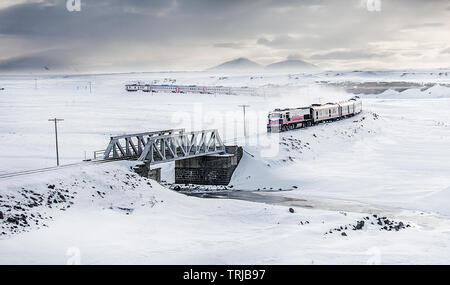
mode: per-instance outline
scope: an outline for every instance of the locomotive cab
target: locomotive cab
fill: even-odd
[[[268,121],[267,128],[268,132],[279,132],[283,123],[283,114],[279,112],[270,112],[268,116]]]

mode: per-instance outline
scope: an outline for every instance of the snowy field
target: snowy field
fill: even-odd
[[[83,264],[249,264],[448,264],[450,260],[450,145],[450,88],[439,85],[450,83],[449,71],[415,72],[331,72],[313,75],[220,75],[201,73],[148,73],[63,76],[0,76],[0,109],[0,174],[55,165],[53,124],[47,120],[55,117],[65,119],[59,125],[61,164],[77,163],[92,156],[92,151],[105,149],[110,136],[131,133],[181,127],[187,130],[218,129],[226,144],[243,144],[246,152],[230,183],[237,190],[255,191],[269,197],[266,203],[220,199],[203,199],[176,193],[153,181],[139,177],[129,170],[135,162],[118,162],[94,165],[87,164],[44,173],[0,180],[0,264],[62,264],[79,262]],[[410,89],[400,93],[389,90],[379,95],[363,95],[363,112],[353,118],[278,134],[266,134],[266,113],[277,107],[294,107],[345,100],[353,96],[341,90],[328,88],[317,81],[341,82],[400,81],[437,84],[427,90]],[[123,85],[134,81],[166,83],[174,81],[178,84],[195,84],[256,87],[259,96],[127,93]],[[249,104],[247,116],[248,138],[244,140],[241,104]],[[163,179],[173,183],[173,163],[163,166]]]

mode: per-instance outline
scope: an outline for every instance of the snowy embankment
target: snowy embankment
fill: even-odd
[[[185,196],[171,191],[154,182],[133,174],[129,168],[133,163],[120,162],[59,171],[45,176],[36,175],[28,177],[25,183],[17,178],[2,183],[7,188],[2,195],[1,209],[6,217],[24,215],[30,227],[19,227],[22,233],[14,233],[3,236],[0,242],[0,264],[30,263],[65,263],[72,260],[74,251],[82,264],[126,263],[175,264],[185,263],[206,264],[241,263],[365,263],[369,262],[398,263],[446,263],[445,245],[439,242],[449,237],[437,229],[424,230],[422,226],[408,221],[382,217],[383,213],[367,214],[294,207],[294,213],[289,212],[289,207],[230,200],[203,199]],[[29,205],[36,200],[30,197],[37,197],[37,205]],[[3,230],[10,225],[2,223]],[[6,205],[14,206],[10,212]],[[434,243],[434,247],[429,250],[428,245]]]
[[[436,84],[429,88],[413,88],[400,92],[392,90],[387,90],[381,94],[375,95],[369,95],[368,98],[392,99],[429,99],[446,98],[450,98],[450,88],[439,84]]]
[[[450,212],[446,206],[449,196],[450,101],[445,87],[435,86],[426,91],[412,90],[409,100],[402,100],[404,93],[397,94],[386,92],[380,95],[363,97],[363,113],[352,118],[279,134],[265,135],[265,116],[255,125],[249,125],[250,138],[243,158],[231,182],[235,190],[261,190],[257,194],[278,199],[267,200],[269,204],[232,200],[203,199],[187,196],[171,191],[155,182],[138,176],[129,169],[134,163],[121,162],[75,167],[0,181],[0,263],[64,263],[73,261],[74,251],[82,264],[138,263],[163,264],[198,263],[280,263],[291,264],[356,263],[449,263]],[[122,85],[127,79],[120,75],[112,76],[41,79],[38,90],[32,90],[28,79],[6,79],[5,92],[1,94],[0,135],[3,142],[0,154],[3,172],[52,165],[54,157],[53,130],[46,120],[54,116],[66,118],[60,128],[63,163],[81,161],[84,151],[105,148],[109,135],[181,127],[188,129],[217,128],[227,142],[233,143],[243,126],[239,104],[249,103],[252,109],[265,113],[272,108],[339,100],[349,95],[311,87],[302,90],[301,94],[282,94],[276,98],[253,97],[125,93]],[[259,84],[294,84],[289,76],[258,79]],[[179,82],[211,83],[214,79],[183,74]],[[173,163],[163,167],[163,179],[173,183]],[[93,94],[78,89],[88,80],[95,81]],[[244,84],[254,79],[241,77],[225,79],[231,84]],[[252,143],[254,137],[268,140],[272,144]],[[282,188],[292,191],[272,191]]]
[[[266,158],[262,157],[252,158],[246,157],[241,165],[242,171],[235,175],[232,182],[238,189],[251,189],[269,187],[274,189],[300,186],[295,191],[279,193],[279,195],[298,197],[317,197],[346,200],[406,209],[430,211],[449,216],[450,212],[447,206],[433,202],[435,196],[446,196],[450,181],[448,170],[450,166],[449,152],[450,138],[450,113],[446,111],[450,108],[450,101],[446,99],[435,99],[411,101],[392,99],[386,100],[365,99],[365,111],[356,117],[307,129],[281,133],[279,143],[280,149],[277,156]],[[249,153],[259,153],[254,149],[248,148]]]

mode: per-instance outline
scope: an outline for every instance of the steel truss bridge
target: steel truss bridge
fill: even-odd
[[[183,129],[167,130],[126,135],[111,137],[109,144],[103,155],[103,160],[116,159],[136,159],[154,164],[201,156],[225,153],[225,146],[216,129],[188,132]]]
[[[52,167],[41,168],[8,173],[0,173],[0,179],[12,178],[19,176],[35,174],[88,164],[97,164],[111,162],[117,160],[136,159],[154,164],[202,156],[218,154],[226,154],[225,146],[216,129],[188,132],[183,129],[173,129],[167,130],[133,134],[111,137],[107,149],[94,152],[94,160],[86,160],[79,163],[75,163]]]

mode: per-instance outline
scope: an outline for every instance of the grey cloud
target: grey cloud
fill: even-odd
[[[287,35],[281,35],[276,37],[272,40],[270,40],[266,38],[262,38],[258,39],[257,43],[269,46],[285,46],[291,44],[295,41],[295,39]]]
[[[301,60],[304,58],[299,54],[291,54],[287,56],[286,59],[289,60]]]
[[[14,71],[18,70],[27,71],[57,70],[70,68],[72,61],[69,55],[62,51],[54,50],[49,51],[26,55],[18,57],[9,58],[5,60],[0,60],[0,70],[10,71]]]
[[[262,37],[257,40],[257,44],[263,45],[276,48],[290,48],[297,47],[297,48],[305,45],[304,43],[309,41],[313,38],[304,36],[299,37],[295,37],[288,35],[278,35],[280,36],[276,36],[273,40],[270,40],[264,37]]]
[[[416,24],[408,25],[403,28],[404,29],[412,30],[422,28],[432,28],[443,27],[447,25],[444,23],[439,23],[433,22],[435,23],[428,23]]]
[[[318,58],[332,56],[348,60],[364,57],[386,56],[387,47],[380,46],[366,53],[357,51],[367,50],[369,42],[384,42],[407,41],[418,43],[424,40],[406,31],[402,34],[398,32],[404,28],[414,29],[420,23],[436,34],[436,41],[444,42],[448,23],[448,0],[421,1],[411,0],[383,1],[382,12],[372,13],[357,5],[357,0],[334,1],[330,0],[172,0],[155,0],[151,1],[129,0],[82,0],[82,12],[70,12],[66,10],[65,0],[47,1],[22,1],[18,4],[0,9],[0,45],[3,58],[9,58],[8,49],[15,55],[22,50],[21,57],[26,58],[43,50],[59,49],[70,55],[71,62],[59,58],[55,66],[80,62],[95,64],[99,56],[112,69],[122,66],[131,66],[139,61],[155,62],[172,67],[180,62],[180,55],[189,55],[194,63],[202,61],[205,54],[211,55],[208,64],[212,66],[227,58],[234,57],[241,50],[239,56],[269,61],[277,60],[296,53],[305,57]],[[7,37],[21,39],[28,48],[6,40]],[[211,51],[221,47],[216,59],[212,58]],[[342,52],[333,54],[330,50],[350,50],[346,54]],[[187,70],[196,67],[186,65]],[[419,47],[412,52],[421,52]],[[30,47],[36,50],[30,54]],[[141,52],[133,58],[137,50]],[[437,43],[444,47],[446,43]]]
[[[415,52],[404,52],[406,53],[401,53],[402,56],[409,57],[418,57],[422,55],[421,53]]]
[[[337,60],[362,59],[379,58],[383,58],[388,57],[393,55],[393,53],[387,52],[371,52],[363,50],[343,50],[341,51],[334,51],[326,53],[319,54],[315,54],[311,56],[310,55],[310,59],[319,60],[324,60],[328,59]]]
[[[230,42],[226,42],[224,43],[218,43],[214,44],[214,47],[225,48],[239,49],[245,46],[241,45],[243,44]]]

